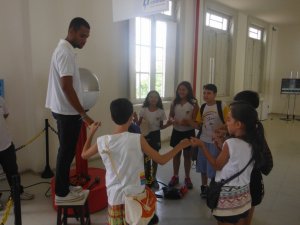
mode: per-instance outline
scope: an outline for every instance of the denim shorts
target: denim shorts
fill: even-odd
[[[199,149],[196,163],[196,172],[204,174],[206,174],[208,178],[212,178],[215,177],[215,171],[214,169],[208,161],[206,157],[204,155],[201,149]],[[219,152],[219,151],[213,143],[208,143],[204,142],[207,148],[211,155],[215,158],[218,156]]]

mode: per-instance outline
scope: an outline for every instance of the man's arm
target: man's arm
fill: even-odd
[[[73,80],[72,76],[64,76],[60,78],[60,84],[62,88],[63,91],[72,107],[79,113],[83,121],[87,123],[89,125],[93,123],[93,121],[86,113],[78,98],[78,97],[73,87]]]

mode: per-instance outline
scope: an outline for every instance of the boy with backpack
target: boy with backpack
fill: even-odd
[[[200,109],[196,118],[196,121],[201,127],[198,137],[204,142],[211,155],[212,155],[216,158],[219,153],[219,149],[215,146],[213,138],[214,130],[221,126],[225,124],[225,120],[227,116],[229,109],[226,104],[221,101],[216,100],[217,91],[217,87],[213,84],[207,84],[203,86],[203,98],[205,103],[201,105]],[[206,194],[208,179],[215,177],[215,171],[201,151],[198,151],[198,154],[196,164],[196,172],[201,173],[201,179],[202,183],[201,188],[201,192],[200,196],[203,198],[206,198]]]

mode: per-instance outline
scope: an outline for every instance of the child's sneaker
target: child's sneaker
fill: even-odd
[[[193,185],[190,178],[188,177],[186,178],[185,179],[185,184],[188,189],[193,189]]]
[[[170,187],[172,187],[176,186],[179,182],[179,177],[177,176],[173,176],[170,181],[168,185]]]
[[[206,198],[207,196],[207,186],[205,185],[201,185],[201,191],[200,195],[202,198]]]

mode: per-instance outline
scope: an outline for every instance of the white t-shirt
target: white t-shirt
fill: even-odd
[[[228,161],[222,169],[221,171],[216,171],[216,176],[215,181],[219,181],[223,179],[227,179],[238,172],[242,170],[247,164],[251,158],[252,156],[252,149],[251,145],[243,140],[236,138],[231,138],[227,140],[226,139],[225,144],[226,142],[229,148],[229,159]],[[241,174],[236,178],[229,182],[224,185],[228,186],[241,186],[248,185],[250,182],[250,178],[254,163],[254,161],[250,163],[250,164],[242,174]]]
[[[6,122],[4,116],[5,114],[9,114],[8,109],[3,98],[0,95],[0,151],[6,150],[12,143],[12,139],[8,131],[6,126]]]
[[[175,114],[174,119],[179,122],[183,120],[184,119],[191,119],[193,114],[194,106],[189,102],[187,102],[182,105],[183,104],[176,104],[174,108],[174,112]],[[193,130],[194,128],[190,126],[186,126],[175,124],[174,127],[175,130],[183,132],[186,131]]]
[[[108,202],[111,205],[115,205],[124,204],[124,193],[133,195],[141,193],[145,190],[145,183],[144,160],[144,156],[141,147],[140,138],[140,134],[126,132],[118,134],[101,136],[97,140],[98,151],[102,159],[106,169],[106,186],[107,190]],[[111,160],[107,153],[105,153],[106,148],[106,141],[110,152]],[[119,175],[119,179],[114,171],[112,164],[112,160],[116,170]]]
[[[159,108],[156,110],[152,112],[146,107],[144,107],[140,110],[139,115],[140,117],[144,117],[143,118],[148,124],[148,131],[150,132],[160,130],[160,122],[166,120],[166,115],[164,110]]]
[[[212,137],[215,130],[223,124],[223,123],[218,113],[217,104],[212,105],[208,105],[206,104],[203,111],[202,120],[203,121],[202,130],[200,138],[203,141],[207,143],[213,143]],[[222,101],[222,112],[224,111],[225,105]]]
[[[61,39],[58,44],[52,56],[49,75],[48,86],[46,101],[46,108],[52,109],[51,111],[59,114],[68,115],[77,115],[78,113],[71,105],[68,100],[64,93],[60,84],[60,78],[64,76],[72,76],[73,80],[73,87],[78,97],[81,104],[82,104],[82,91],[79,70],[76,61],[76,55],[73,47],[68,41]]]

